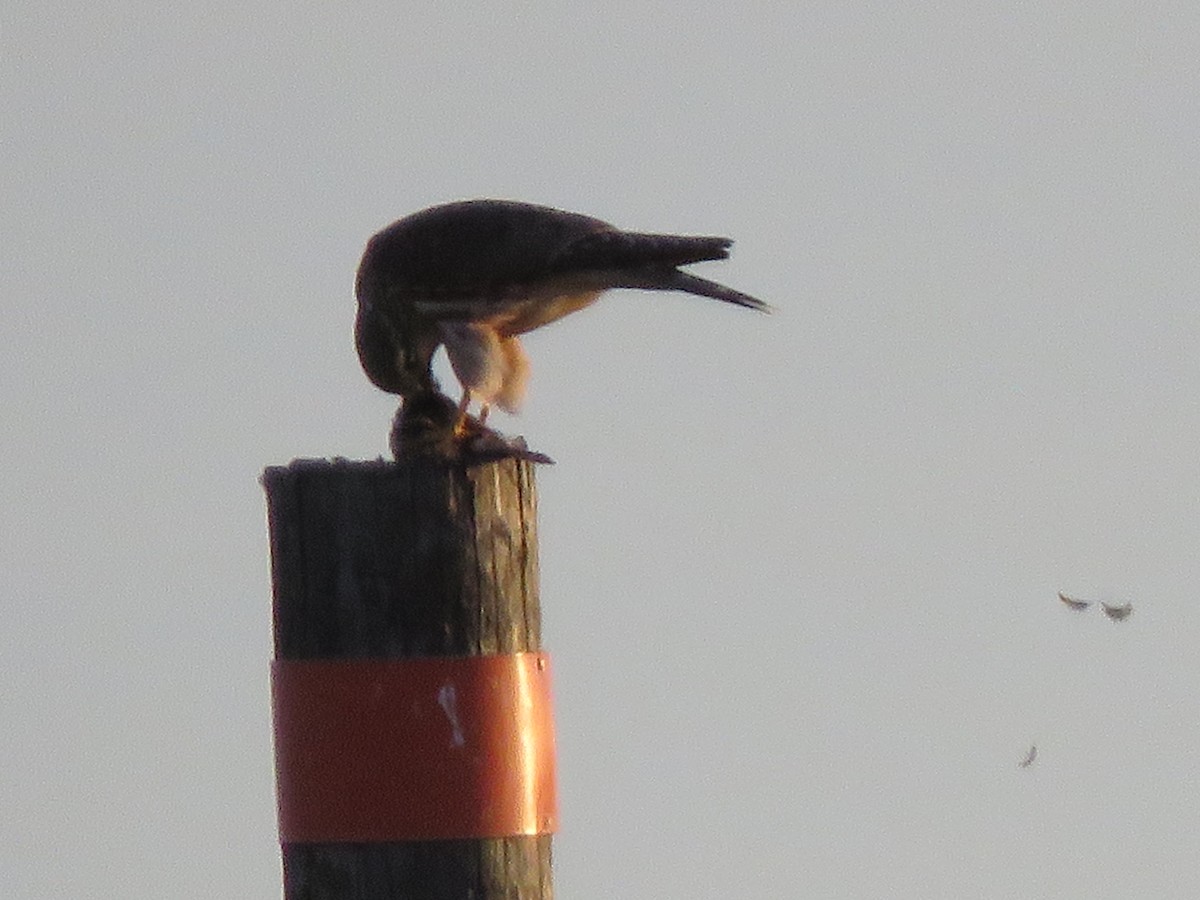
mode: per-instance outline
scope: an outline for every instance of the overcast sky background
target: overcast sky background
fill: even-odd
[[[1200,895],[1200,611],[1200,226],[1200,9],[1194,3],[874,4],[841,1],[753,7],[569,3],[401,11],[395,4],[21,3],[0,15],[0,333],[0,578],[0,895],[13,898],[268,897],[280,894],[268,688],[270,585],[261,469],[296,457],[381,455],[396,402],[365,381],[352,348],[353,274],[367,237],[394,219],[433,203],[485,195],[548,203],[638,230],[731,235],[735,257],[696,270],[775,304],[772,318],[694,297],[624,291],[526,340],[535,370],[525,413],[495,420],[559,462],[539,472],[545,640],[555,662],[562,829],[554,844],[559,897],[1193,898]],[[1057,590],[1136,606],[1123,624],[1061,606]],[[1041,755],[1029,770],[1016,766],[1034,741]]]

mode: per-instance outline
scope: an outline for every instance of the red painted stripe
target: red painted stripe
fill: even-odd
[[[432,657],[403,660],[275,660],[272,671],[280,835],[282,842],[374,842],[544,834],[557,830],[554,736],[548,656],[540,652],[478,657]]]

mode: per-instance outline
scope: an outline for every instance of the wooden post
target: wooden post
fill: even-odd
[[[276,660],[364,660],[486,656],[541,650],[534,473],[531,462],[509,458],[477,465],[426,458],[397,462],[299,461],[264,472],[271,536]],[[483,838],[373,842],[283,842],[285,900],[374,900],[378,898],[547,900],[552,897],[550,834],[537,833]]]

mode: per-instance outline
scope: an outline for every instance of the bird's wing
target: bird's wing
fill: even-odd
[[[1061,592],[1058,592],[1058,598],[1071,609],[1079,611],[1087,609],[1091,604],[1090,602],[1076,599],[1068,596]]]
[[[691,274],[679,271],[676,267],[697,262],[727,259],[732,240],[723,237],[662,235],[609,230],[588,233],[571,242],[554,260],[554,271],[561,276],[577,273],[593,273],[597,280],[591,283],[600,288],[637,288],[655,290],[677,290],[721,300],[768,313],[771,307],[756,298]]]
[[[628,232],[610,228],[583,233],[561,246],[552,261],[554,271],[632,269],[648,266],[674,267],[702,261],[727,259],[733,240],[723,237],[670,235]]]
[[[436,306],[440,317],[478,318],[471,301],[506,302],[514,289],[523,289],[553,273],[556,258],[566,249],[593,232],[613,230],[611,225],[594,218],[535,205],[493,200],[480,200],[447,204],[426,209],[394,222],[370,239],[360,267],[357,291],[385,304],[399,299],[416,300]]]

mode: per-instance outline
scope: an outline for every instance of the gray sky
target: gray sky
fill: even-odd
[[[352,350],[353,273],[366,238],[393,219],[435,202],[486,195],[549,203],[636,229],[732,235],[735,258],[697,270],[775,304],[771,319],[697,298],[622,291],[526,341],[535,368],[527,411],[495,421],[559,460],[539,474],[546,641],[555,659],[562,829],[554,848],[561,897],[1110,898],[1200,896],[1200,666],[1197,661],[1200,518],[1200,177],[1200,14],[1194,4],[781,4],[738,11],[729,6],[538,3],[457,14],[374,5],[24,3],[1,18],[0,411],[0,566],[6,615],[0,638],[0,893],[9,898],[258,897],[279,895],[268,693],[269,574],[260,469],[301,456],[383,454],[394,401],[366,382]],[[1058,591],[1135,603],[1128,622],[1068,611]],[[1035,740],[1038,761],[1016,767]]]

